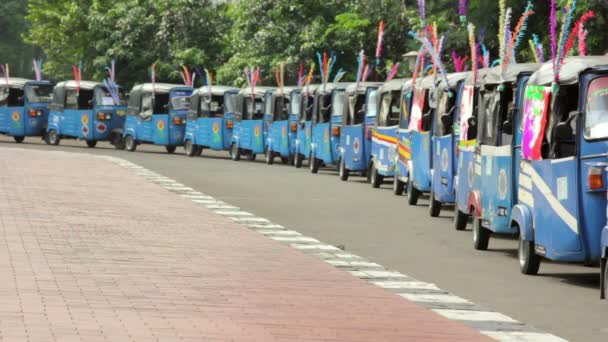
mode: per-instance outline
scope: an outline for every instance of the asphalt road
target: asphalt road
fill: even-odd
[[[608,341],[608,303],[599,300],[599,269],[574,265],[554,264],[543,261],[539,276],[525,276],[519,273],[516,250],[515,238],[491,238],[490,251],[480,252],[473,249],[471,231],[457,232],[452,228],[452,209],[443,210],[440,218],[429,218],[426,198],[416,207],[407,206],[406,198],[392,195],[390,184],[385,184],[382,189],[373,189],[359,177],[353,177],[347,182],[341,182],[334,170],[323,170],[317,175],[311,174],[306,166],[301,169],[277,164],[269,166],[262,162],[230,161],[227,153],[204,153],[202,158],[186,158],[180,148],[175,155],[168,155],[162,147],[140,145],[137,152],[115,151],[109,144],[101,144],[95,149],[88,149],[83,142],[65,141],[58,147],[45,146],[39,139],[29,138],[22,144],[15,144],[11,138],[1,137],[0,147],[12,147],[61,150],[72,152],[104,154],[122,157],[207,194],[332,245],[342,245],[351,252],[424,281],[435,283],[440,287],[488,308],[498,311],[543,330],[573,341]]]

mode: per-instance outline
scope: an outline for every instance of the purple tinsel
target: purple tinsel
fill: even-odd
[[[459,0],[459,14],[462,16],[466,16],[467,14],[467,0]]]
[[[556,61],[557,53],[557,35],[556,37],[557,31],[556,4],[556,0],[551,0],[550,5],[550,24],[551,46],[551,52],[553,64],[554,74],[557,78],[557,59]]]
[[[425,4],[425,0],[417,0],[419,9],[420,17],[420,19],[424,22],[426,19]]]

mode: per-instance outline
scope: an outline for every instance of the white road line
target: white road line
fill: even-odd
[[[303,236],[299,233],[294,231],[288,230],[258,230],[257,232],[264,235],[275,236]]]
[[[497,312],[483,311],[455,310],[451,309],[434,309],[435,312],[449,319],[459,321],[496,322],[515,323],[519,322],[505,315],[501,314]]]
[[[274,236],[270,236],[271,239],[282,242],[289,243],[320,243],[320,241],[316,239],[307,237],[300,236],[298,237],[294,237]]]
[[[472,304],[472,303],[464,299],[454,295],[446,294],[421,294],[403,293],[399,293],[399,295],[409,300],[414,302],[437,303],[460,304]]]
[[[232,211],[218,210],[213,212],[225,216],[254,216],[251,213],[243,211]]]
[[[425,290],[441,290],[436,286],[437,285],[419,281],[372,281],[372,283],[380,287],[388,289],[404,289]]]
[[[314,249],[323,250],[340,250],[336,247],[328,245],[316,244],[291,244],[292,247],[301,250],[316,250]]]
[[[560,338],[556,336],[544,333],[527,332],[513,331],[481,331],[481,333],[502,342],[526,342],[530,341],[539,342],[567,342],[567,340]]]

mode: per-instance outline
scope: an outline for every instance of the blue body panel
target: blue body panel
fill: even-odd
[[[295,145],[296,153],[302,154],[304,158],[309,158],[311,153],[312,131],[312,121],[306,121],[302,123],[299,123],[297,129]]]
[[[435,147],[432,160],[433,169],[432,190],[435,195],[435,200],[444,203],[453,203],[455,200],[455,194],[454,185],[456,169],[456,159],[455,146],[454,142],[455,138],[452,134],[444,136],[433,136],[432,143]]]
[[[152,115],[151,120],[142,120],[137,116],[130,115],[127,119],[125,125],[124,136],[130,135],[140,143],[148,143],[163,146],[179,146],[183,145],[186,125],[177,125],[173,123],[173,118],[178,117],[185,121],[186,117],[186,111],[175,111],[168,114],[156,114]]]
[[[264,154],[266,147],[264,136],[265,126],[265,120],[244,120],[235,122],[233,133],[234,133],[232,140],[240,149],[251,152],[254,154]]]
[[[374,161],[374,165],[380,175],[387,177],[393,177],[395,174],[395,165],[397,153],[397,138],[398,126],[392,126],[388,127],[376,127],[372,139],[372,157]]]
[[[433,147],[431,144],[431,136],[430,132],[425,132],[411,131],[411,151],[413,172],[411,172],[411,179],[413,186],[418,190],[424,192],[430,191],[431,178],[430,174],[431,166],[431,156]]]
[[[338,149],[340,140],[340,136],[336,137],[332,135],[332,131],[333,127],[341,127],[341,117],[334,116],[331,118],[332,122],[313,124],[312,131],[312,139],[311,148],[315,158],[322,161],[327,166],[336,165],[339,159],[339,153]]]
[[[289,120],[282,120],[280,121],[274,121],[269,124],[269,132],[267,144],[269,150],[278,154],[282,157],[288,157],[290,154],[290,143],[289,124]]]
[[[28,104],[24,107],[0,107],[0,133],[2,133],[17,137],[34,136],[42,136],[45,131],[49,115],[48,104],[44,103],[36,103],[34,104]],[[41,116],[30,117],[28,114],[30,110],[34,110],[42,112]]]
[[[481,164],[476,161],[475,154],[473,150],[460,150],[458,157],[458,165],[457,167],[455,187],[456,193],[456,202],[455,204],[457,209],[464,213],[469,214],[470,212],[468,204],[469,196],[470,192],[479,187],[476,186],[477,180],[476,169],[481,173]]]
[[[365,133],[366,125],[360,124],[358,125],[347,125],[343,127],[341,135],[341,141],[340,145],[342,149],[342,157],[344,160],[346,169],[356,172],[363,172],[367,171],[371,155],[371,142],[365,138]]]
[[[288,131],[288,141],[289,155],[295,155],[296,151],[296,142],[298,137],[298,133],[297,128],[299,121],[300,117],[296,114],[290,114],[289,118]],[[295,130],[292,128],[296,128]]]
[[[221,118],[200,118],[188,120],[185,130],[186,140],[192,140],[194,145],[218,151],[229,150],[231,141],[233,134],[233,129],[228,127],[228,122],[234,122],[234,113],[227,113]]]
[[[122,130],[125,124],[126,107],[112,106],[97,106],[93,109],[89,110],[82,110],[66,109],[62,111],[50,111],[47,127],[47,131],[56,130],[59,135],[66,137],[90,141],[102,141],[109,140],[111,133],[115,130]],[[109,120],[100,120],[96,117],[98,113],[109,113],[113,117]]]
[[[405,129],[399,128],[397,131],[397,142],[398,146],[397,148],[398,156],[396,164],[395,175],[400,181],[407,182],[409,178],[409,165],[411,162],[411,132],[409,129]]]

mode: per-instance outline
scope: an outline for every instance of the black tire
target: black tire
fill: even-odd
[[[431,217],[438,217],[440,214],[442,207],[442,203],[436,200],[435,201],[435,196],[434,191],[431,191],[430,195],[429,208],[429,213]]]
[[[196,154],[197,147],[192,143],[192,140],[186,140],[184,144],[184,148],[185,154],[189,157],[194,157]]]
[[[295,159],[294,164],[296,168],[301,168],[303,163],[303,155],[299,153],[298,152],[295,156]]]
[[[86,143],[89,148],[95,148],[97,144],[97,141],[93,140],[87,140]]]
[[[487,250],[488,248],[491,232],[491,231],[484,227],[483,227],[481,218],[475,218],[473,221],[473,236],[474,248],[477,250]]]
[[[320,165],[320,160],[317,160],[312,154],[309,160],[309,165],[311,173],[316,174],[318,173]]]
[[[135,140],[131,135],[127,135],[124,140],[125,142],[125,146],[126,150],[130,152],[134,152],[136,150],[137,146],[137,144]]]
[[[274,160],[275,156],[274,152],[267,150],[265,154],[265,161],[267,165],[272,165],[274,164]]]
[[[241,157],[241,151],[239,147],[238,147],[236,143],[233,143],[231,146],[230,153],[231,159],[234,161],[239,161]]]
[[[407,184],[407,188],[408,204],[412,206],[413,206],[417,205],[419,197],[420,197],[420,192],[414,187],[412,182],[410,178]]]
[[[170,154],[173,154],[176,150],[176,146],[166,146],[166,152]]]
[[[60,138],[56,130],[52,129],[54,130],[50,130],[47,134],[47,139],[46,141],[48,145],[56,146],[59,145],[61,139]]]
[[[282,164],[287,165],[289,162],[289,158],[287,157],[280,157]]]
[[[464,213],[457,208],[455,208],[454,211],[454,226],[455,230],[460,231],[462,231],[466,229],[468,219],[468,215]]]
[[[527,241],[523,240],[523,235],[520,231],[520,235],[518,249],[518,257],[520,268],[521,273],[528,275],[537,275],[539,270],[541,261],[541,257],[535,253],[535,245],[533,241]]]
[[[340,180],[345,181],[347,181],[349,177],[350,172],[351,171],[346,168],[345,161],[342,159],[341,158],[339,165],[339,176]]]
[[[287,164],[291,166],[293,166],[295,163],[295,155],[291,154],[290,154],[288,158],[288,160]]]
[[[606,299],[606,294],[608,291],[608,268],[607,266],[608,258],[602,258],[600,265],[601,265],[600,270],[601,270],[600,275],[600,298],[602,299]]]
[[[117,150],[123,150],[126,148],[125,141],[120,135],[119,137],[115,139],[114,144],[114,148]]]
[[[246,154],[246,160],[252,162],[256,160],[256,154],[252,153],[254,152],[250,152]]]
[[[197,146],[196,155],[197,156],[201,156],[203,152],[203,147],[201,146]]]
[[[399,179],[396,173],[393,180],[393,194],[397,196],[401,196],[403,193],[405,189],[405,183],[400,180]]]
[[[372,161],[370,172],[370,182],[373,188],[379,188],[383,182],[383,176],[379,175],[374,163]]]
[[[23,136],[15,136],[13,137],[15,142],[18,143],[22,143],[25,139],[25,137]]]

